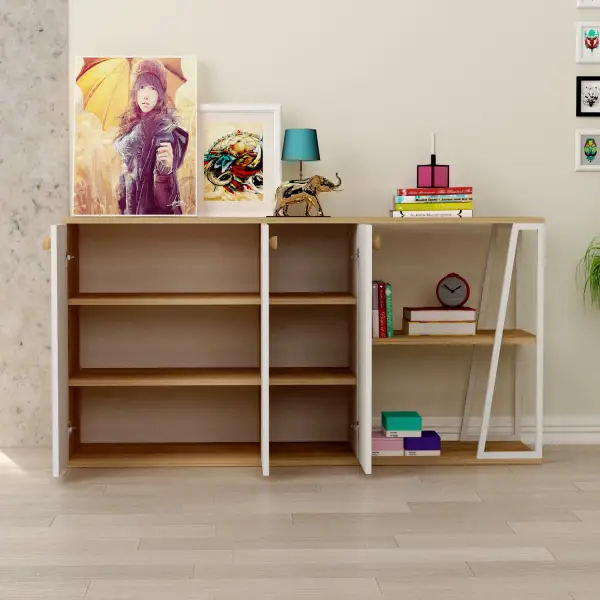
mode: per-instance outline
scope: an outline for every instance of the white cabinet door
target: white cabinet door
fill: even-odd
[[[358,459],[366,474],[371,474],[372,470],[372,225],[364,224],[358,224],[356,235],[356,252],[355,293],[357,300],[357,337],[356,341],[357,349],[356,364],[357,386],[357,405],[356,410],[357,420],[355,432],[355,447]]]
[[[66,469],[69,458],[69,410],[68,357],[68,291],[67,268],[67,225],[53,225],[51,229],[51,336],[52,358],[52,414],[53,476],[60,477]]]
[[[260,291],[261,299],[260,332],[261,340],[260,345],[261,377],[261,459],[263,476],[268,476],[270,467],[270,453],[269,449],[270,439],[270,428],[269,363],[270,359],[269,348],[270,341],[269,326],[270,307],[269,272],[269,226],[261,223]]]

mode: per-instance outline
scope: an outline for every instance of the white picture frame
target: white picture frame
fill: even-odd
[[[600,8],[600,0],[576,0],[576,4],[577,8],[581,8],[592,9]]]
[[[600,22],[580,22],[575,22],[576,32],[576,63],[596,63],[600,64]]]
[[[260,218],[272,216],[275,205],[275,192],[282,179],[281,144],[281,104],[243,104],[211,103],[198,105],[198,158],[203,167],[199,170],[197,217],[249,217]],[[260,170],[255,161],[245,166],[244,152],[250,161],[256,157],[257,147],[261,153]],[[260,145],[255,144],[260,134]],[[231,151],[232,144],[238,147]],[[240,165],[244,172],[240,176]]]
[[[587,129],[577,129],[575,133],[575,171],[584,172],[589,172],[600,171],[600,129],[589,128]],[[588,139],[593,139],[595,145],[596,153],[591,161],[586,155],[584,149]]]

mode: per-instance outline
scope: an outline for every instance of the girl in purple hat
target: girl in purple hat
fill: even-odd
[[[174,111],[168,106],[166,94],[167,86],[167,71],[161,63],[153,60],[142,60],[135,67],[129,107],[123,114],[115,143],[115,147],[123,163],[123,169],[119,183],[119,213],[126,215],[178,215],[182,214],[177,172],[184,159],[189,139],[188,133],[178,125]]]

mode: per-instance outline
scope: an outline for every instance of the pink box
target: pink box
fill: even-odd
[[[381,429],[373,429],[372,434],[372,456],[404,456],[404,438],[388,438]]]

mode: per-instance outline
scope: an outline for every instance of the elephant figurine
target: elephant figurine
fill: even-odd
[[[318,199],[319,192],[340,191],[342,180],[336,172],[337,184],[322,176],[316,175],[306,179],[286,181],[279,185],[275,193],[276,204],[274,212],[274,216],[288,216],[289,205],[300,203],[305,203],[305,216],[310,216],[310,212],[311,208],[315,208],[318,216],[325,216]]]

